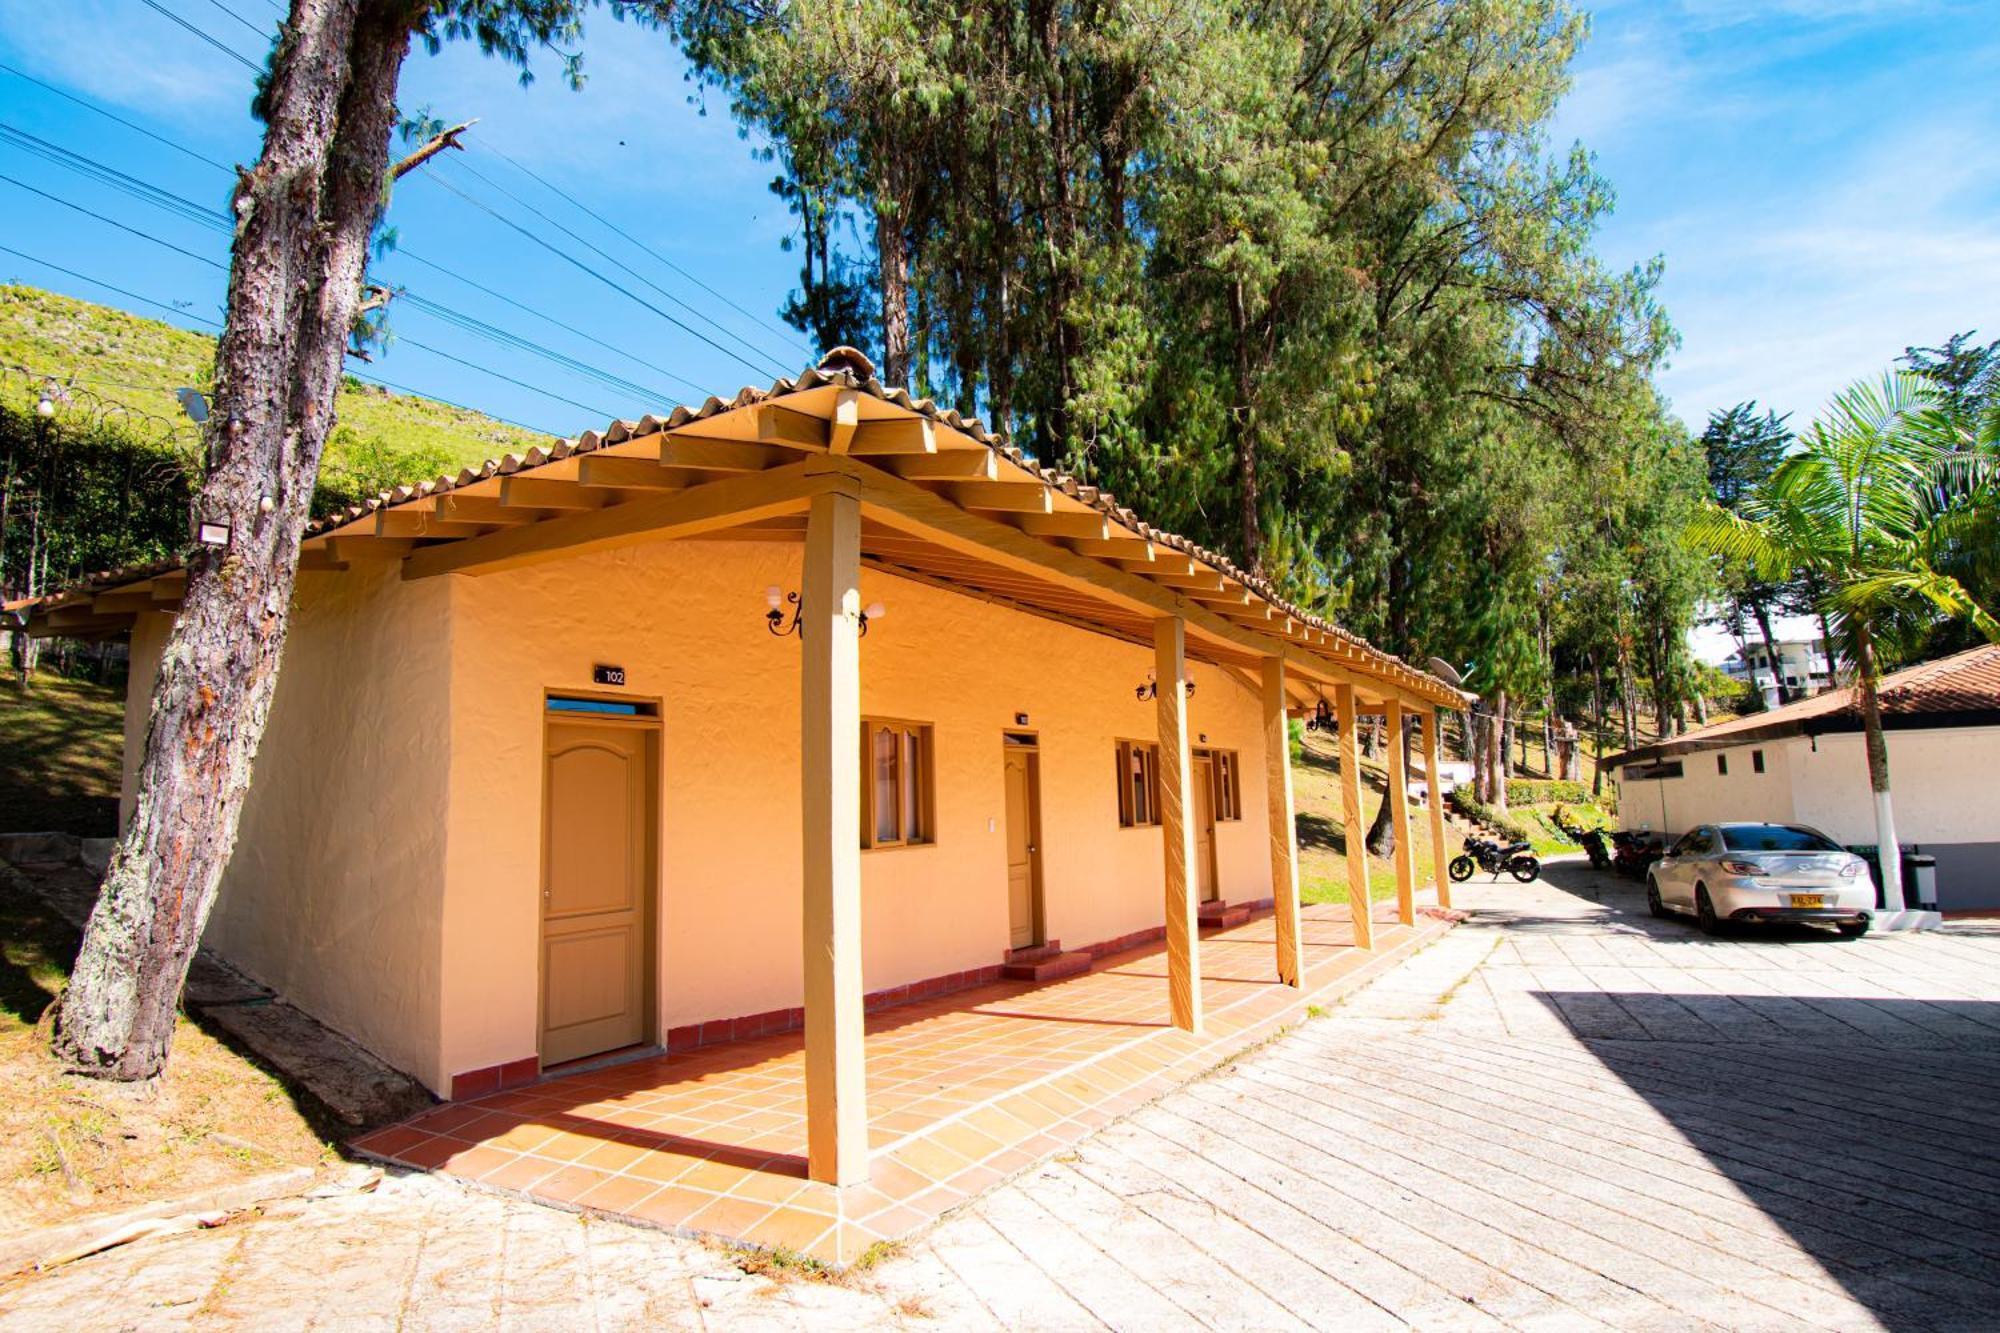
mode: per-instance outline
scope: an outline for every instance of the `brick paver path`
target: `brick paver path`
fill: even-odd
[[[1125,1119],[920,1236],[903,1255],[841,1285],[749,1277],[723,1251],[416,1177],[388,1182],[381,1194],[303,1205],[292,1215],[134,1246],[0,1292],[0,1321],[26,1327],[401,1326],[417,1328],[686,1326],[1163,1327],[1994,1328],[2000,1308],[2000,927],[1968,925],[1935,935],[1844,942],[1806,932],[1707,939],[1687,924],[1650,922],[1631,887],[1558,865],[1558,885],[1470,887],[1473,919],[1343,1008]]]

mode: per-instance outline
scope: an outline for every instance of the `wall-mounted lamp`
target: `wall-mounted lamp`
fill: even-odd
[[[1305,723],[1308,730],[1330,733],[1336,731],[1336,723],[1333,711],[1324,697],[1318,699],[1314,713]]]
[[[787,593],[774,584],[766,589],[767,613],[767,628],[772,635],[780,637],[796,634],[802,635],[800,594],[796,591]],[[882,619],[886,614],[886,606],[878,601],[868,605],[858,616],[858,636],[866,636],[870,621]],[[788,604],[791,609],[788,617],[785,608]]]
[[[1156,699],[1158,682],[1155,671],[1149,669],[1145,683],[1135,687],[1135,697],[1141,701]],[[1185,695],[1191,697],[1195,692],[1195,682],[1189,679],[1185,684]]]

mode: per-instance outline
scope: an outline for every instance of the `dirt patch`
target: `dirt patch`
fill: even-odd
[[[152,1086],[135,1087],[66,1075],[49,1056],[45,1040],[53,1002],[63,985],[76,945],[75,929],[37,901],[11,892],[0,898],[0,1237],[232,1184],[288,1167],[333,1161],[333,1149],[314,1129],[279,1082],[183,1018],[177,1026],[170,1070]]]

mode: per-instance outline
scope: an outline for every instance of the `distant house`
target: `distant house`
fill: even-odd
[[[1780,682],[1794,697],[1815,695],[1832,686],[1831,666],[1824,639],[1782,640],[1775,644],[1775,664],[1772,652],[1761,642],[1750,642],[1722,663],[1721,669],[1733,679],[1756,688],[1762,696],[1765,708],[1777,708],[1782,701]]]
[[[1660,831],[1671,837],[1700,824],[1734,820],[1796,822],[1816,827],[1846,845],[1873,845],[1876,833],[1856,690],[1847,687],[1607,758],[1618,782],[1621,823],[1626,829]],[[2000,767],[2000,645],[1988,645],[1891,674],[1879,686],[1897,829],[1905,849],[1931,854],[1937,861],[1939,907],[1944,910],[2000,907],[2000,801],[1990,786]]]

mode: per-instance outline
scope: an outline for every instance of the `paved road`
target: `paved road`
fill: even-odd
[[[879,1269],[838,1285],[744,1274],[729,1253],[411,1177],[377,1194],[302,1206],[292,1215],[129,1248],[0,1293],[0,1321],[22,1326],[406,1326],[410,1327],[853,1326],[1352,1328],[1995,1328],[2000,1309],[2000,926],[1847,943],[1809,931],[1706,939],[1684,923],[1652,923],[1629,885],[1557,865],[1553,885],[1470,887],[1468,923],[1344,1007],[1138,1113],[939,1226]]]

